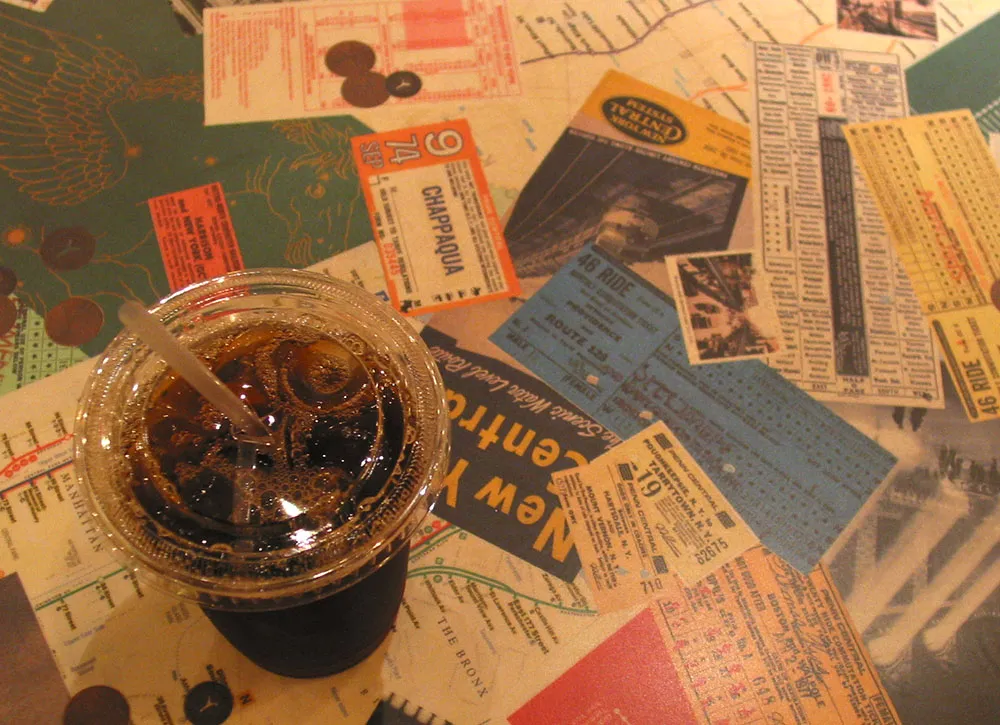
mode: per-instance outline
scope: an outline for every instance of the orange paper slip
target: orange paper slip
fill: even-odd
[[[148,203],[170,289],[175,291],[195,282],[244,268],[243,262],[221,184],[215,183],[153,198]]]
[[[664,639],[698,722],[712,725],[818,723],[826,725],[887,725],[901,722],[823,564],[806,577],[761,545],[720,568],[694,587],[685,587],[675,578],[655,606]]]
[[[467,121],[461,119],[432,125],[352,138],[354,154],[393,305],[405,314],[425,314],[477,302],[509,297],[519,292],[519,286]]]

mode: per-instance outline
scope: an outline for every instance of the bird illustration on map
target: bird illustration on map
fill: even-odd
[[[58,31],[41,28],[7,16],[0,28],[0,167],[18,183],[20,190],[36,201],[57,206],[78,204],[116,185],[125,177],[129,161],[142,151],[129,142],[115,118],[115,108],[120,104],[166,97],[196,102],[202,95],[201,79],[194,75],[172,75],[146,79],[135,62],[122,53]]]
[[[125,300],[156,301],[172,291],[164,269],[164,244],[175,250],[181,242],[161,238],[150,212],[149,200],[214,184],[221,186],[246,266],[308,265],[370,238],[371,231],[351,155],[350,137],[370,130],[348,116],[273,124],[241,124],[223,129],[205,126],[202,105],[201,44],[151,21],[118,23],[116,5],[95,0],[77,0],[36,20],[0,4],[0,290],[5,290],[0,306],[0,336],[23,337],[25,309],[43,320],[46,340],[96,355],[120,328],[114,312]],[[136,0],[148,4],[149,14],[163,9],[158,0]]]
[[[0,12],[0,179],[6,173],[21,199],[3,209],[6,214],[18,214],[0,229],[0,268],[13,279],[18,301],[44,316],[46,336],[56,344],[73,347],[97,338],[108,314],[101,304],[112,307],[129,298],[156,299],[166,292],[135,253],[149,236],[127,241],[124,249],[115,248],[104,229],[89,229],[80,223],[86,213],[67,224],[67,217],[119,184],[144,150],[127,137],[121,115],[127,106],[155,99],[200,101],[202,82],[194,73],[147,77],[136,62],[118,50],[58,30],[38,26]],[[72,272],[89,266],[90,286]],[[29,212],[29,200],[51,211]],[[14,326],[8,318],[0,328],[9,333]],[[16,303],[4,300],[8,312]]]
[[[306,266],[326,258],[345,249],[351,221],[359,212],[364,214],[364,203],[351,156],[351,136],[368,132],[351,119],[336,127],[323,120],[303,119],[276,122],[272,127],[291,143],[305,148],[294,155],[267,155],[246,178],[244,188],[234,192],[230,196],[255,195],[266,198],[269,211],[284,224],[287,237],[284,259],[293,266]],[[281,178],[285,183],[275,183]]]

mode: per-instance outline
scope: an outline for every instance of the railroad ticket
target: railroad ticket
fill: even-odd
[[[371,293],[384,301],[388,301],[385,279],[376,245],[372,240],[361,245],[343,251],[321,262],[310,266],[308,270],[317,272],[340,280],[347,281]]]
[[[969,419],[975,422],[1000,418],[1000,204],[1000,173],[971,111],[965,110],[846,126],[846,136],[857,161],[866,176],[921,305],[941,345],[943,355]]]
[[[354,154],[384,270],[391,302],[404,314],[422,314],[515,295],[520,289],[467,121],[459,120],[352,138]]]
[[[658,419],[666,423],[762,541],[803,573],[808,573],[896,462],[882,447],[758,360],[731,361],[723,365],[689,365],[675,306],[666,295],[593,244],[587,245],[492,334],[490,340],[611,431],[624,438],[636,435]]]
[[[166,274],[171,290],[176,291],[195,282],[211,278],[231,271],[243,269],[244,265],[222,186],[218,182],[149,199],[148,203]]]
[[[828,725],[898,725],[900,718],[832,582],[828,569],[822,564],[808,577],[792,570],[788,564],[763,547],[754,547],[690,587],[673,575],[657,600],[556,678],[509,716],[511,725],[596,725],[600,723],[665,723],[689,725],[785,725],[809,723]]]
[[[682,587],[678,580],[656,603],[657,620],[674,665],[700,723],[800,723],[896,725],[901,721],[852,622],[824,564],[805,577],[764,547],[756,547],[709,575],[695,587]]]
[[[553,475],[581,560],[583,570],[601,612],[624,608],[661,595],[669,572],[674,572],[691,585],[758,542],[755,535],[663,422],[657,423],[586,465]]]

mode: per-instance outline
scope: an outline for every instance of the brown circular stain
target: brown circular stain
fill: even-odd
[[[50,339],[59,344],[67,346],[79,346],[92,340],[100,331],[104,322],[104,314],[100,306],[88,299],[79,297],[70,297],[52,308],[45,316],[45,329]]]
[[[105,686],[92,686],[77,693],[69,702],[64,712],[63,725],[128,725],[130,721],[130,708],[127,700],[118,690]]]
[[[325,65],[335,74],[346,77],[358,76],[369,71],[374,65],[376,57],[375,50],[368,45],[359,41],[349,40],[340,42],[330,47],[325,56]]]
[[[13,269],[4,266],[0,266],[0,295],[5,297],[13,292],[17,286],[18,278],[16,273]]]
[[[422,81],[418,75],[412,72],[403,70],[392,73],[386,78],[386,85],[388,93],[393,96],[400,98],[408,98],[417,94],[422,87]]]
[[[46,235],[40,246],[40,254],[46,266],[55,271],[66,271],[78,269],[86,265],[92,259],[96,246],[95,238],[85,228],[77,226],[57,229]]]
[[[990,295],[991,295],[991,299],[995,307],[1000,311],[1000,278],[992,284]]]
[[[17,317],[17,307],[14,301],[5,295],[0,298],[0,336],[6,335],[15,325]]]
[[[386,84],[386,79],[384,75],[376,72],[367,72],[362,74],[346,78],[342,85],[341,90],[342,97],[353,106],[363,108],[371,108],[382,104],[390,97]]]

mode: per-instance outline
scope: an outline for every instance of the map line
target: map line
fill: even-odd
[[[804,45],[809,42],[822,33],[834,27],[833,24],[825,24],[819,26],[799,40],[798,45]]]
[[[28,463],[32,462],[37,459],[38,454],[47,449],[58,445],[72,438],[73,434],[69,433],[48,443],[41,445],[30,451],[19,456],[14,457],[0,472],[0,476],[12,477],[14,473]]]
[[[80,585],[76,588],[54,596],[34,608],[36,612],[46,608],[52,605],[65,600],[67,598],[107,580],[127,570],[125,566],[120,568],[105,575],[102,575],[88,583]]]
[[[23,486],[28,485],[45,476],[72,465],[72,461],[67,461],[33,475],[21,481],[0,490],[0,497],[5,496],[12,491]]]
[[[700,0],[696,2],[691,2],[686,6],[675,11],[669,12],[648,26],[645,32],[637,37],[630,43],[621,48],[612,48],[606,51],[602,50],[573,50],[545,55],[522,61],[521,66],[545,60],[553,60],[560,57],[573,56],[589,56],[614,55],[628,51],[638,46],[656,29],[669,19],[677,16],[686,11],[717,2],[717,0]]]
[[[687,99],[690,101],[694,101],[709,94],[741,91],[745,91],[748,87],[747,82],[734,85],[726,86],[719,86],[703,89],[692,95]]]
[[[411,569],[407,574],[407,579],[435,574],[454,574],[471,581],[475,581],[534,603],[547,606],[564,612],[585,615],[598,615],[596,610],[567,607],[524,594],[503,583],[468,570],[456,567],[438,565]]]

